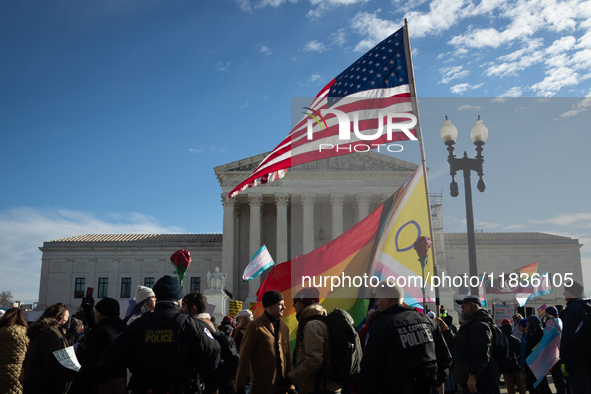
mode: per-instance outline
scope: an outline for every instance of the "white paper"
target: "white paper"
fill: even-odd
[[[56,358],[60,363],[62,365],[67,368],[78,372],[81,366],[78,361],[75,354],[74,349],[72,346],[66,348],[55,351],[53,353]]]

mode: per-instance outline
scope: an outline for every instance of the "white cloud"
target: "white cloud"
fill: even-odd
[[[85,234],[141,234],[179,233],[183,231],[176,227],[165,227],[159,224],[153,217],[138,213],[111,213],[99,218],[97,214],[63,209],[21,207],[8,210],[0,211],[0,260],[2,264],[0,279],[0,290],[11,290],[15,300],[32,301],[37,301],[40,281],[41,261],[41,252],[38,248],[45,242],[61,238]]]
[[[521,97],[522,95],[522,91],[521,87],[514,87],[510,89],[503,93],[502,93],[501,97]]]
[[[250,0],[235,0],[236,3],[242,11],[251,13],[252,11],[252,6]]]
[[[484,83],[479,83],[481,84],[474,85],[467,83],[463,83],[461,84],[455,85],[450,88],[451,92],[453,93],[462,95],[465,91],[470,90],[478,89],[484,85]]]
[[[312,74],[314,75],[310,76],[309,81],[312,82],[321,81],[323,80],[323,76],[322,78],[321,76],[317,74]]]
[[[460,66],[446,67],[439,70],[442,75],[442,80],[438,83],[448,83],[453,80],[463,78],[469,75],[469,70],[465,70],[462,65],[458,65]]]
[[[336,32],[332,33],[329,38],[331,45],[343,46],[346,41],[346,31],[343,27]]]
[[[552,97],[563,87],[576,85],[581,81],[581,76],[573,70],[567,67],[559,67],[557,68],[551,69],[545,74],[547,75],[544,80],[531,86],[532,90],[536,91],[539,96],[546,97]]]
[[[377,17],[375,13],[359,12],[361,13],[356,14],[351,23],[351,28],[364,37],[355,47],[353,51],[360,52],[365,52],[371,49],[378,43],[399,29],[399,25],[391,21],[381,19]]]
[[[491,229],[496,228],[500,226],[500,224],[496,223],[487,222],[483,221],[480,221],[476,223],[476,227],[477,226],[483,229]]]
[[[591,228],[591,212],[582,212],[580,213],[572,213],[559,215],[548,219],[540,220],[531,220],[531,223],[539,224],[548,223],[555,224],[563,226],[570,226],[582,228]]]
[[[216,71],[221,72],[227,72],[229,71],[229,67],[231,63],[232,62],[225,62],[227,63],[222,62],[218,62],[216,65]]]
[[[259,52],[266,55],[270,55],[274,52],[272,50],[267,47],[263,45],[260,49],[260,51]]]
[[[578,102],[572,105],[573,109],[565,112],[560,115],[561,118],[574,116],[581,112],[585,112],[591,105],[591,98],[587,97]]]
[[[316,40],[314,40],[305,44],[303,50],[306,52],[319,52],[321,53],[327,50],[326,46],[323,43]]]
[[[525,227],[525,225],[521,224],[515,224],[513,225],[504,226],[502,229],[503,230],[513,230],[520,229]]]
[[[194,153],[202,153],[204,152],[203,148],[191,149],[193,148],[189,149],[189,152]]]
[[[553,42],[551,46],[546,49],[546,53],[550,55],[556,55],[571,49],[573,48],[576,42],[575,37],[571,36],[567,36]]]
[[[457,108],[457,111],[470,110],[476,110],[481,109],[481,106],[473,106],[466,104],[467,105],[463,105]]]
[[[341,6],[349,6],[353,5],[366,3],[371,0],[309,0],[311,4],[316,7],[308,11],[307,16],[309,19],[314,20],[319,18],[332,9]]]
[[[244,103],[240,106],[239,105],[239,109],[243,109],[248,107],[249,101],[247,98]]]

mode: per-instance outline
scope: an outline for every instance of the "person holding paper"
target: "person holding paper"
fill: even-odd
[[[39,319],[29,326],[27,333],[31,343],[24,362],[24,375],[23,394],[62,394],[67,392],[73,379],[77,372],[62,365],[53,352],[68,347],[68,343],[62,332],[62,328],[69,320],[69,311],[63,303],[58,303],[47,308]]]

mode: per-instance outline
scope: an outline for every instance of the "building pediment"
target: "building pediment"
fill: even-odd
[[[343,155],[315,161],[296,166],[289,169],[290,172],[319,170],[324,171],[365,171],[369,170],[376,171],[415,171],[418,165],[379,153],[371,151]],[[214,168],[215,173],[219,176],[226,173],[251,173],[270,152],[261,154],[230,163],[220,166]]]

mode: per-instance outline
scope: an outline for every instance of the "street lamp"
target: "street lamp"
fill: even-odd
[[[465,190],[466,213],[467,227],[467,234],[469,258],[469,273],[470,277],[478,277],[477,260],[476,256],[474,223],[470,175],[473,169],[479,176],[477,188],[480,192],[484,192],[486,185],[482,178],[484,157],[482,155],[483,147],[488,135],[488,129],[484,126],[482,121],[479,117],[471,131],[471,138],[476,146],[477,158],[469,158],[466,151],[462,158],[456,158],[454,151],[454,146],[457,136],[457,129],[446,116],[446,119],[440,133],[442,139],[447,147],[449,153],[448,158],[448,162],[450,165],[450,174],[452,177],[452,181],[450,185],[450,193],[452,197],[457,197],[459,193],[458,185],[455,180],[455,176],[458,170],[463,170]]]

